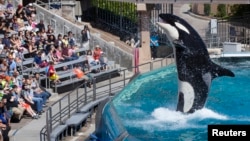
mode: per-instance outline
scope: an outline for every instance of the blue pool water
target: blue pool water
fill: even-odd
[[[118,135],[126,130],[130,136],[143,141],[164,141],[168,140],[175,141],[202,141],[207,140],[207,124],[250,124],[250,113],[249,109],[250,105],[250,91],[249,87],[250,83],[250,61],[244,60],[233,60],[225,62],[221,61],[221,64],[235,73],[235,77],[219,77],[213,80],[205,108],[194,113],[185,115],[175,111],[177,103],[177,76],[176,67],[173,65],[150,72],[139,76],[130,83],[105,107],[104,114],[106,121],[106,133],[110,131],[109,136],[116,134]]]

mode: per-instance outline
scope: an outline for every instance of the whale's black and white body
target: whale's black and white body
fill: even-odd
[[[194,29],[191,25],[181,18],[171,14],[159,14],[161,21],[157,24],[166,31],[170,39],[173,43],[175,47],[174,49],[177,69],[178,73],[178,96],[177,111],[185,113],[192,113],[198,110],[203,108],[206,102],[212,80],[217,77],[224,76],[229,76],[234,77],[234,73],[227,69],[223,68],[211,61],[205,44],[199,35]]]

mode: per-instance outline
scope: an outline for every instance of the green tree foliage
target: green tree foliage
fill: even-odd
[[[224,4],[219,4],[217,8],[217,16],[220,17],[225,17],[227,15],[226,10],[226,5]]]
[[[131,20],[134,21],[136,20],[136,16],[135,16],[137,11],[136,10],[136,5],[134,3],[122,2],[113,1],[103,0],[92,0],[92,5],[95,7],[97,7],[101,9],[104,9],[111,12],[115,15],[123,15],[121,16],[126,17]]]
[[[232,16],[241,16],[245,13],[249,13],[250,11],[250,4],[236,4],[234,5],[233,5],[230,7]]]
[[[211,5],[209,4],[204,4],[204,14],[207,16],[209,16],[211,11]]]

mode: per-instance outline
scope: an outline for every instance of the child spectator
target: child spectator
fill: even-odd
[[[62,82],[59,80],[59,76],[58,76],[54,67],[54,62],[50,61],[49,63],[48,70],[48,75],[50,80],[52,80],[55,84],[60,83]]]
[[[99,45],[96,45],[95,50],[94,48],[93,56],[96,61],[99,61],[99,59],[102,53],[103,53]]]

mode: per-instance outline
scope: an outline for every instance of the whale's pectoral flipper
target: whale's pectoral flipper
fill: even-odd
[[[187,48],[183,43],[183,42],[179,40],[175,40],[174,42],[173,40],[173,43],[176,48],[187,49]]]
[[[227,76],[234,77],[235,76],[233,72],[216,64],[214,63],[213,62],[212,70],[211,74],[212,72],[212,77],[214,78],[222,76]]]

